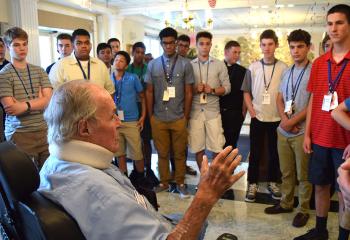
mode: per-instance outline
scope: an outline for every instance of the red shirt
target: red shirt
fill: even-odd
[[[331,60],[331,73],[333,82],[343,65],[345,59],[350,59],[350,50],[345,56],[343,60],[337,64],[334,60],[331,53],[333,51],[329,51],[315,60],[312,66],[310,78],[307,90],[313,94],[313,100],[311,118],[311,139],[313,143],[324,147],[344,149],[350,142],[350,132],[341,127],[331,116],[331,111],[327,112],[322,110],[322,106],[324,95],[328,94],[329,89],[328,84],[328,60]],[[348,63],[342,74],[335,91],[337,92],[338,98],[338,103],[343,102],[346,98],[350,97],[350,60]]]

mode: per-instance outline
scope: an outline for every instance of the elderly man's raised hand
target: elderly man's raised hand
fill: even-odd
[[[215,203],[229,187],[231,187],[239,178],[243,176],[245,172],[241,170],[238,174],[233,174],[236,168],[239,164],[241,160],[241,155],[238,155],[238,149],[232,150],[231,145],[219,153],[209,166],[207,156],[204,156],[201,169],[201,176],[198,191],[197,193],[198,197],[202,197],[208,198],[207,200]]]

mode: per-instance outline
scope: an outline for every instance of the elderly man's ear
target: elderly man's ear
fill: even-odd
[[[78,136],[82,137],[86,137],[90,136],[89,128],[89,124],[87,120],[85,119],[80,119],[78,123],[78,127],[77,125],[78,130],[77,132]]]

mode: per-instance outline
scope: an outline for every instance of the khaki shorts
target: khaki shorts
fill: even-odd
[[[223,134],[223,130],[222,126],[221,115],[220,114],[215,118],[208,120],[206,120],[204,112],[201,112],[196,119],[192,118],[189,120],[189,124],[188,129],[189,135],[188,139],[190,151],[193,153],[196,153],[206,149],[215,153],[219,153],[222,150],[225,143],[225,138]]]
[[[117,130],[119,130],[119,148],[115,155],[117,157],[127,155],[127,157],[131,159],[136,161],[139,160],[143,160],[142,148],[140,131],[136,121],[132,121],[134,122],[122,122],[121,127]]]

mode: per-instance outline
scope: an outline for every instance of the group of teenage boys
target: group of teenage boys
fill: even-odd
[[[331,113],[341,103],[350,96],[350,85],[346,83],[350,76],[350,9],[348,5],[341,4],[333,7],[327,12],[327,31],[333,47],[312,63],[308,58],[311,45],[310,33],[300,29],[292,31],[287,38],[293,65],[289,67],[275,57],[275,51],[278,46],[278,38],[273,30],[265,30],[260,36],[260,47],[264,58],[254,62],[246,69],[239,65],[240,45],[235,41],[229,41],[225,47],[225,60],[221,61],[210,56],[213,35],[208,32],[198,32],[196,38],[197,58],[191,60],[186,58],[190,45],[190,38],[185,35],[178,36],[176,29],[166,28],[159,32],[159,39],[164,52],[162,56],[145,63],[145,45],[141,42],[135,43],[132,48],[133,63],[127,51],[120,51],[120,40],[113,38],[97,46],[97,58],[90,57],[91,47],[90,34],[84,29],[76,29],[72,35],[60,34],[57,38],[57,50],[60,55],[59,60],[44,70],[27,62],[28,36],[22,29],[15,27],[7,30],[0,44],[0,97],[6,117],[4,134],[6,138],[31,156],[40,168],[48,155],[47,128],[42,113],[50,99],[52,92],[63,83],[78,79],[85,79],[106,89],[114,99],[121,124],[119,132],[119,149],[115,154],[119,169],[127,175],[126,156],[133,160],[134,169],[131,174],[137,179],[142,179],[145,175],[155,177],[151,169],[152,137],[158,154],[159,181],[153,180],[157,192],[168,190],[173,177],[176,183],[176,189],[182,198],[190,197],[185,182],[185,173],[197,173],[186,165],[187,147],[195,154],[199,170],[206,150],[212,151],[214,158],[226,145],[236,147],[240,131],[247,111],[251,115],[250,134],[250,148],[246,202],[255,202],[259,183],[266,180],[273,199],[281,200],[275,205],[265,209],[266,215],[293,212],[295,186],[299,183],[298,194],[299,206],[292,224],[296,227],[304,227],[309,218],[309,203],[313,185],[315,185],[316,227],[296,239],[328,239],[327,219],[330,203],[330,187],[334,182],[339,198],[339,239],[347,239],[349,234],[349,216],[346,198],[344,207],[343,197],[336,180],[338,168],[350,154],[350,133],[332,118]],[[11,58],[9,63],[4,58],[6,45]],[[172,161],[172,176],[169,166],[170,157]],[[346,126],[346,121],[336,120]]]

